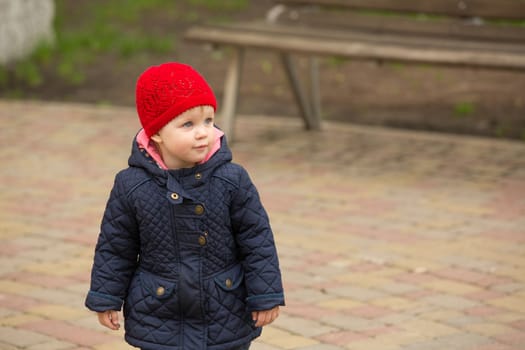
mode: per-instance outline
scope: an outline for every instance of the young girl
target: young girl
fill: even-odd
[[[217,99],[202,76],[190,66],[178,63],[167,63],[148,68],[138,79],[136,89],[136,105],[142,128],[133,142],[128,168],[118,173],[105,210],[95,253],[90,290],[86,299],[86,306],[97,313],[101,324],[113,330],[120,328],[118,312],[124,304],[125,338],[129,344],[147,350],[248,349],[251,341],[261,334],[261,327],[275,321],[284,298],[277,254],[268,217],[260,201],[257,191],[244,168],[231,162],[232,156],[223,133],[213,125]]]

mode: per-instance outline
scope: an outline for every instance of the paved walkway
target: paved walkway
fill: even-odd
[[[525,144],[482,139],[394,131],[327,123],[323,132],[311,133],[303,131],[298,121],[244,116],[237,124],[238,141],[233,148],[236,160],[248,168],[260,191],[272,219],[282,263],[288,303],[277,322],[267,328],[252,349],[353,350],[496,350],[525,349]],[[104,331],[83,305],[100,217],[116,170],[126,165],[131,140],[139,126],[133,110],[124,108],[0,101],[0,349],[46,350],[109,350],[132,349],[123,342],[121,332]]]

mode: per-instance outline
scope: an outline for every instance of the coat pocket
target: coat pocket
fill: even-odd
[[[232,267],[224,272],[221,273],[214,278],[215,283],[224,291],[230,291],[236,289],[240,286],[243,281],[244,277],[244,272],[241,265],[237,264]]]
[[[209,283],[210,292],[207,304],[207,309],[209,329],[209,339],[212,344],[220,344],[231,340],[231,335],[235,333],[235,337],[240,338],[247,336],[252,332],[251,320],[251,316],[246,307],[246,299],[247,295],[244,280],[244,272],[240,264],[237,264],[214,276]]]
[[[176,283],[175,281],[164,278],[145,272],[141,272],[139,276],[141,284],[148,294],[158,299],[165,299],[170,297],[174,292],[176,287]]]
[[[178,302],[176,296],[176,289],[177,285],[176,281],[164,278],[147,272],[142,271],[137,274],[132,282],[129,295],[126,301],[128,313],[136,318],[143,319],[152,317],[155,318],[172,318],[178,311]]]

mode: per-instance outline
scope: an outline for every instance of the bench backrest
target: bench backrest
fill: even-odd
[[[337,7],[360,10],[369,10],[416,13],[421,13],[461,17],[478,17],[490,19],[525,19],[525,1],[521,0],[278,0],[274,2],[290,5],[315,5]]]
[[[459,38],[469,40],[477,40],[525,44],[525,0],[345,0],[276,0],[275,3],[285,5],[289,11],[278,19],[282,23],[291,22],[312,27],[324,28],[360,30],[370,33],[388,33],[408,35],[421,35],[440,38]],[[506,23],[495,19],[509,19],[513,23]],[[318,10],[326,10],[324,17]],[[393,16],[385,13],[400,14]]]

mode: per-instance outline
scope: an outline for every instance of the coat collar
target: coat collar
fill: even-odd
[[[163,160],[154,143],[147,135],[144,129],[141,129],[136,136],[136,141],[140,149],[144,149],[149,155],[157,164],[161,169],[168,170],[168,169]],[[211,150],[206,156],[204,160],[199,163],[200,164],[207,162],[220,148],[221,144],[221,138],[225,133],[221,130],[215,127],[215,134],[214,143]]]
[[[186,192],[192,188],[202,186],[219,166],[232,160],[232,155],[227,143],[226,137],[221,130],[216,129],[216,142],[214,147],[205,161],[191,168],[186,168],[173,170],[169,169],[164,169],[159,165],[157,156],[154,156],[152,152],[148,152],[150,146],[144,147],[144,139],[141,137],[143,130],[139,131],[134,140],[132,146],[131,154],[128,161],[130,167],[142,168],[153,177],[155,181],[161,185],[166,187],[168,191],[180,194],[182,197],[191,198]]]

